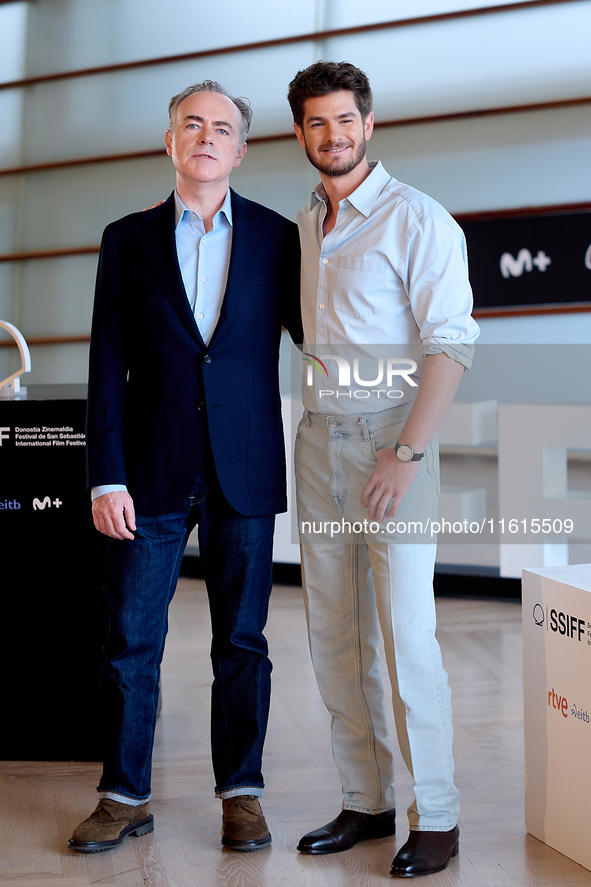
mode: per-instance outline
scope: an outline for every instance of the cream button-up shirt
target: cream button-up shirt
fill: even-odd
[[[472,294],[468,278],[465,239],[462,230],[442,206],[428,196],[390,176],[380,163],[373,163],[371,173],[353,193],[340,202],[334,228],[324,237],[322,227],[327,209],[327,196],[321,184],[313,193],[310,203],[297,214],[302,250],[302,312],[305,344],[303,390],[304,406],[314,412],[353,415],[384,410],[412,399],[425,354],[443,352],[469,368],[479,328],[471,316]]]

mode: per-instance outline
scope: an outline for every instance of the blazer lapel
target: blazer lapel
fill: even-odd
[[[257,267],[259,254],[264,246],[264,237],[259,225],[257,217],[247,202],[231,189],[232,211],[232,247],[227,284],[219,320],[212,338],[212,343],[223,336],[230,322],[240,318],[240,312],[245,309],[244,298],[244,291],[253,270]]]
[[[204,347],[204,343],[191,310],[184,286],[177,255],[175,233],[175,214],[174,195],[172,194],[162,206],[137,216],[136,233],[143,255],[143,259],[150,268],[163,291],[177,312],[181,320],[197,341]]]

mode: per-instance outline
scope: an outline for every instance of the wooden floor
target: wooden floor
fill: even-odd
[[[310,667],[300,589],[279,587],[274,590],[268,632],[274,664],[273,704],[266,748],[264,809],[273,835],[272,847],[252,854],[222,850],[220,843],[220,802],[213,798],[208,732],[209,686],[209,626],[203,585],[198,581],[181,580],[172,608],[163,679],[163,708],[157,731],[153,778],[155,833],[141,838],[128,838],[120,848],[106,853],[86,855],[67,850],[66,842],[73,827],[93,809],[100,767],[93,763],[0,763],[0,884],[33,887],[112,885],[123,887],[357,887],[396,883],[388,874],[392,857],[407,837],[406,809],[411,797],[409,777],[397,753],[398,837],[362,844],[347,852],[325,857],[301,856],[294,851],[301,834],[334,818],[340,808],[340,789],[329,746],[329,719],[320,700]],[[423,881],[425,887],[494,887],[506,885],[591,885],[590,873],[525,833],[523,817],[523,748],[521,678],[521,612],[517,603],[439,599],[439,634],[454,696],[457,783],[462,794],[461,853],[446,870]]]

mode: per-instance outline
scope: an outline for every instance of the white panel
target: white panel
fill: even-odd
[[[309,44],[270,49],[258,54],[243,53],[126,72],[38,85],[27,90],[23,151],[26,162],[33,162],[159,148],[168,125],[167,109],[170,98],[191,84],[206,79],[216,79],[231,92],[246,96],[251,100],[254,116],[251,135],[292,131],[292,119],[285,96],[290,81],[299,68],[313,61]]]
[[[273,557],[275,563],[300,563],[300,549],[298,541],[297,526],[294,460],[294,442],[297,425],[293,424],[294,417],[300,417],[302,413],[302,406],[300,397],[295,399],[282,397],[282,409],[286,450],[288,511],[277,515],[275,527]]]
[[[391,174],[436,198],[453,213],[502,208],[591,200],[591,178],[589,174],[589,158],[591,154],[591,106],[425,125],[376,130],[368,146],[368,157],[381,160]],[[252,190],[247,194],[255,200],[258,187],[271,206],[290,216],[307,201],[318,176],[294,141],[250,145],[246,160],[234,174],[234,181]],[[268,168],[271,181],[265,181]]]
[[[17,241],[17,204],[19,193],[20,182],[18,177],[9,176],[0,178],[0,254],[4,253],[13,252],[19,248]]]
[[[26,378],[27,385],[46,384],[61,384],[86,383],[88,378],[88,344],[81,343],[56,346],[31,346],[31,357],[32,369]]]
[[[51,336],[89,334],[90,329],[97,260],[96,255],[29,261],[22,264],[22,297],[20,301],[19,326],[26,337],[45,335]]]
[[[382,118],[389,116],[404,117],[496,106],[588,95],[591,66],[588,37],[591,32],[591,3],[573,3],[529,10],[363,34],[326,41],[324,58],[351,60],[369,75],[375,99],[375,112]]]
[[[518,575],[521,568],[565,562],[568,541],[588,540],[591,536],[591,495],[565,490],[562,483],[563,497],[557,495],[562,463],[566,462],[566,447],[591,449],[591,406],[502,404],[499,409],[499,515],[505,526],[501,538],[501,576]],[[545,533],[542,529],[546,520],[549,528],[572,521],[574,525],[573,533]],[[510,521],[517,521],[518,532],[510,533]],[[524,521],[528,532],[521,530]],[[537,523],[537,532],[532,532]]]
[[[26,40],[29,4],[25,2],[15,2],[0,6],[0,82],[22,79],[26,73],[25,63],[26,59]],[[20,164],[21,135],[23,100],[23,91],[15,89],[0,91],[0,168]]]
[[[451,404],[438,429],[439,442],[443,445],[462,446],[475,446],[496,441],[497,435],[497,401],[491,398],[490,400],[468,403],[455,402]]]
[[[166,108],[169,98],[187,84],[205,78],[217,79],[230,89],[250,97],[255,112],[253,135],[290,131],[291,121],[285,97],[288,84],[298,69],[319,57],[351,58],[369,73],[374,93],[377,119],[390,119],[587,94],[591,63],[585,34],[591,30],[591,3],[556,8],[546,8],[526,13],[493,16],[343,38],[320,45],[309,43],[176,64],[156,68],[42,85],[28,91],[25,142],[26,160],[33,161],[40,157],[55,158],[157,147],[166,126]]]
[[[301,207],[309,201],[312,190],[318,181],[318,173],[310,164],[294,135],[293,140],[251,145],[240,167],[232,173],[231,185],[242,195],[272,208],[286,217],[293,219]]]
[[[162,157],[57,170],[28,176],[28,205],[35,210],[27,214],[23,237],[24,249],[31,250],[55,247],[60,245],[75,246],[98,245],[104,228],[108,223],[127,214],[140,211],[151,204],[168,197],[175,184],[174,169],[169,158],[163,152]]]
[[[443,204],[453,214],[485,209],[506,208],[587,201],[591,200],[591,179],[588,160],[591,155],[591,105],[579,107],[497,116],[374,131],[368,150],[368,157],[382,160],[391,175],[428,193]]]
[[[524,569],[554,567],[567,565],[569,561],[569,544],[524,544],[508,544],[499,545],[499,554],[500,576],[504,578],[520,578]]]
[[[479,339],[480,344],[514,343],[519,344],[525,342],[532,344],[591,344],[591,313],[571,314],[508,318],[492,318],[478,319],[481,332]]]
[[[349,27],[376,22],[390,21],[464,10],[506,5],[513,0],[489,0],[489,2],[476,2],[476,0],[373,0],[372,5],[360,4],[358,0],[327,0],[323,28]]]
[[[13,318],[12,291],[14,275],[14,265],[6,263],[0,263],[0,319],[14,322]]]
[[[273,0],[256,0],[247,4],[241,0],[225,0],[223,8],[218,5],[185,0],[110,0],[44,0],[32,5],[33,28],[31,42],[30,74],[36,74],[106,65],[133,60],[139,60],[274,39],[313,31],[315,26],[315,0],[301,0],[297,3],[282,5]]]
[[[452,524],[456,522],[462,523],[466,521],[469,525],[472,521],[480,525],[486,517],[486,488],[473,488],[450,486],[442,486],[439,510],[439,519],[440,523],[448,522]]]
[[[0,6],[0,81],[11,81],[25,77],[25,54],[28,2],[14,2]]]
[[[10,167],[19,165],[21,161],[21,131],[23,115],[23,91],[14,89],[0,91],[0,120],[2,124],[0,128],[0,167]]]

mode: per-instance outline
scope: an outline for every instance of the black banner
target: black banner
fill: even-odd
[[[591,211],[572,214],[544,215],[460,221],[467,239],[470,277],[474,294],[474,309],[574,303],[591,303]]]
[[[99,672],[106,621],[100,588],[104,547],[103,539],[92,525],[90,502],[85,486],[85,386],[56,386],[56,395],[39,400],[38,388],[30,388],[28,399],[0,400],[0,497],[1,583],[3,602],[1,660],[5,683],[2,704],[4,729],[0,735],[0,758],[27,760],[99,760],[101,755],[98,703]]]

